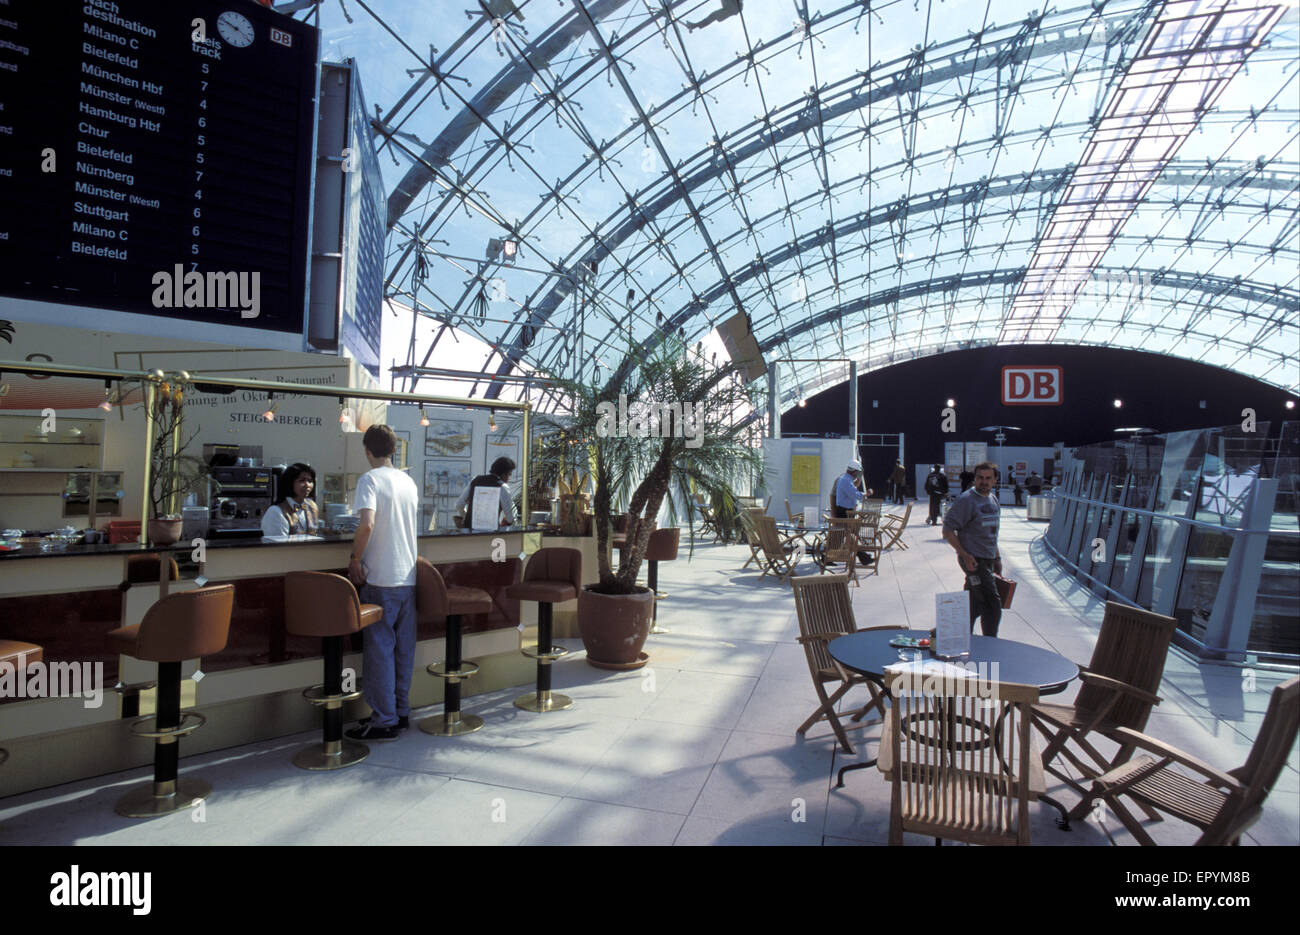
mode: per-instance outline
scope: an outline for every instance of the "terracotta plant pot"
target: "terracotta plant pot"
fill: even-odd
[[[640,588],[636,593],[625,595],[606,595],[593,592],[588,586],[579,592],[577,615],[582,640],[587,653],[587,661],[598,668],[621,669],[641,668],[648,660],[648,656],[641,651],[650,629],[654,594],[647,588]]]
[[[161,546],[171,545],[177,542],[180,538],[182,526],[182,519],[178,518],[150,519],[147,524],[147,539],[152,545]]]

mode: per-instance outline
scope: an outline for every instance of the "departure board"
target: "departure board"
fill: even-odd
[[[0,295],[160,316],[178,320],[294,332],[304,329],[318,41],[316,29],[247,0],[0,0]]]

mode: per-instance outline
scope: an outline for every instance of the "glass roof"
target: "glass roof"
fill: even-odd
[[[407,363],[515,375],[538,367],[569,377],[611,371],[631,341],[646,346],[671,330],[723,357],[715,327],[744,312],[765,358],[856,358],[864,370],[919,356],[993,343],[1046,342],[1108,345],[1176,355],[1247,373],[1294,393],[1300,390],[1300,31],[1295,0],[1102,0],[1042,14],[1040,0],[884,0],[811,4],[802,0],[489,0],[472,3],[332,0],[295,13],[321,25],[324,57],[359,62],[390,198],[386,292],[392,302],[423,314]],[[782,407],[846,378],[844,364],[782,364]],[[515,395],[507,386],[479,383],[474,395]]]

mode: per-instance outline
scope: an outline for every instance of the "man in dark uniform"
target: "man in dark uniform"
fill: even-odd
[[[926,521],[930,526],[938,523],[942,500],[947,495],[949,488],[949,483],[939,464],[935,464],[932,471],[926,478],[924,488],[929,497],[929,516]]]

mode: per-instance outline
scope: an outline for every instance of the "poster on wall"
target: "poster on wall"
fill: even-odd
[[[470,457],[473,437],[473,426],[470,420],[431,420],[425,431],[424,455],[428,458],[466,458]]]
[[[423,497],[433,502],[434,518],[438,528],[452,528],[454,524],[451,517],[457,500],[473,477],[470,459],[451,459],[427,458],[424,463],[424,474]]]
[[[483,473],[490,473],[491,464],[499,457],[509,457],[516,465],[516,476],[521,457],[520,450],[520,436],[516,434],[504,435],[497,433],[488,433],[485,444],[485,454],[483,466]],[[517,476],[513,479],[518,480]]]
[[[944,446],[944,456],[945,466],[954,478],[964,468],[965,446],[960,442],[946,442]]]
[[[407,469],[409,465],[410,441],[410,432],[402,430],[393,430],[397,440],[397,449],[394,454],[393,459],[394,467],[403,470]]]
[[[802,443],[796,442],[791,445],[790,492],[791,496],[802,495],[818,496],[820,492],[821,448],[820,443]]]
[[[977,442],[969,442],[965,443],[965,457],[967,468],[973,470],[975,465],[988,460],[987,447],[987,443],[982,441]]]

